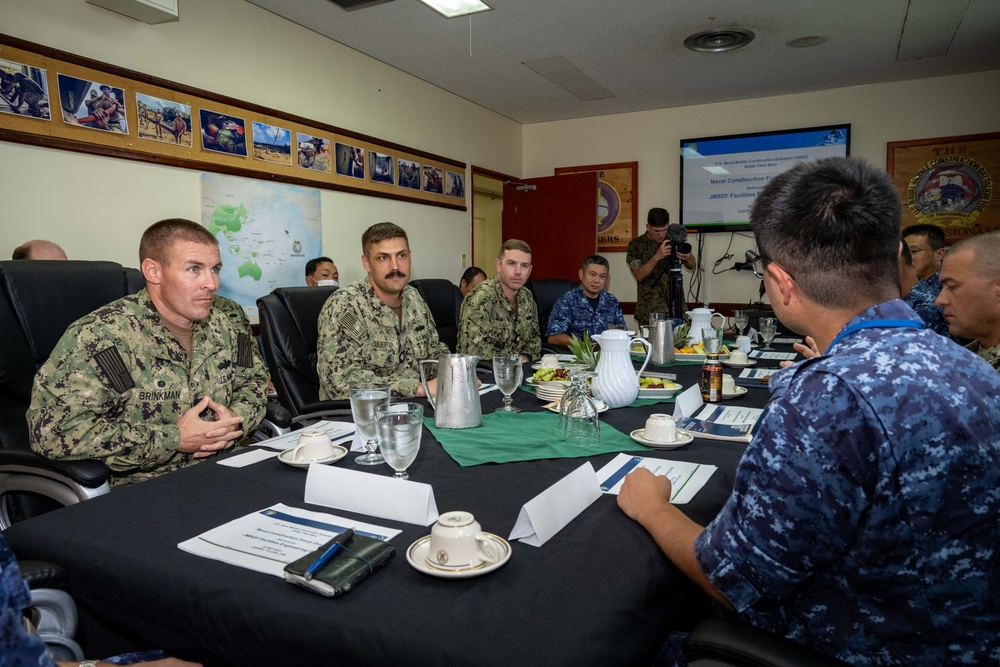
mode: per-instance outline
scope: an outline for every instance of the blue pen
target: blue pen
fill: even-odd
[[[330,546],[308,569],[304,576],[306,581],[310,581],[319,570],[328,563],[328,562],[354,534],[354,529],[351,528],[338,535]]]

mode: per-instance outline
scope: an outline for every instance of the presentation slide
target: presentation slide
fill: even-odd
[[[681,141],[682,181],[681,225],[699,231],[729,231],[749,228],[749,212],[758,193],[771,179],[798,163],[849,154],[849,125],[759,134],[686,140]]]

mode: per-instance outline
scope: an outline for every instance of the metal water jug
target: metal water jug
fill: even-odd
[[[655,365],[663,365],[672,364],[675,360],[673,329],[673,321],[669,320],[658,320],[651,325],[649,339],[652,349],[650,357],[651,362]]]
[[[479,391],[476,376],[476,366],[479,359],[475,355],[445,354],[437,360],[420,360],[420,375],[425,394],[435,412],[434,417],[436,427],[453,429],[474,428],[482,425],[482,412]],[[432,396],[428,386],[425,365],[436,364],[438,368],[436,393]]]

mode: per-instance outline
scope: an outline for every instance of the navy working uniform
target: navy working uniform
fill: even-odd
[[[590,299],[584,292],[582,286],[578,285],[558,299],[550,313],[545,337],[564,333],[581,339],[585,331],[592,335],[599,334],[611,325],[625,326],[624,317],[618,299],[606,291],[601,291],[595,299]]]
[[[923,280],[918,280],[902,300],[916,312],[924,322],[924,326],[943,336],[950,337],[948,323],[943,315],[943,309],[934,303],[940,291],[940,287],[936,290]]]

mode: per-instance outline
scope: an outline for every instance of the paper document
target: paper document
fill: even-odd
[[[279,456],[279,452],[264,448],[254,448],[240,454],[215,461],[220,465],[229,467],[240,468],[265,460]]]
[[[346,446],[347,441],[355,435],[356,427],[352,422],[339,422],[322,420],[309,427],[308,430],[323,430],[329,435],[334,445]],[[252,444],[256,447],[264,447],[281,451],[295,447],[302,432],[299,430]]]
[[[359,534],[387,542],[402,531],[328,514],[293,508],[280,503],[273,506],[234,520],[178,544],[178,548],[189,553],[279,577],[283,577],[283,570],[286,565],[319,548],[335,536],[352,527]]]
[[[592,464],[587,462],[524,504],[508,539],[518,539],[528,545],[540,547],[600,497],[601,493]]]
[[[803,343],[803,338],[774,338],[771,342],[775,344],[788,344]]]
[[[766,360],[794,360],[798,355],[794,352],[787,352],[769,351],[753,350],[748,355],[750,358]]]
[[[312,463],[309,467],[305,489],[305,502],[347,511],[424,526],[432,525],[439,516],[432,485],[408,480],[400,480],[385,476]]]
[[[685,431],[695,436],[713,439],[750,442],[755,431],[758,420],[763,411],[763,409],[739,406],[727,407],[717,404],[705,404],[702,409],[693,416],[678,419],[676,423],[677,429]]]
[[[617,495],[627,474],[638,468],[644,468],[656,475],[665,476],[671,481],[672,488],[670,502],[674,504],[684,504],[690,501],[705,484],[718,468],[712,465],[647,458],[620,453],[610,462],[599,470],[597,474],[601,489],[605,493]]]

